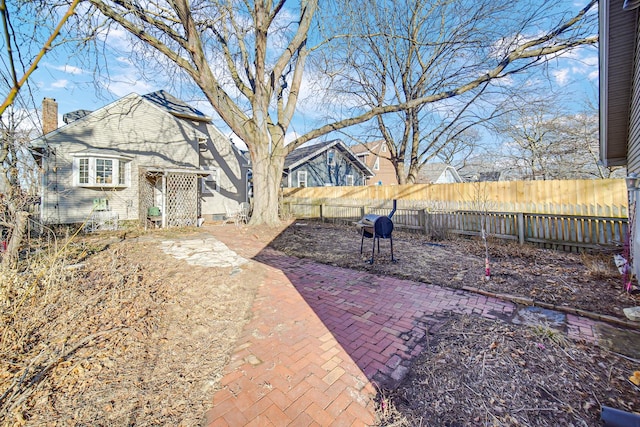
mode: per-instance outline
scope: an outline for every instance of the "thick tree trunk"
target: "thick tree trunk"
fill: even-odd
[[[14,224],[7,247],[2,259],[2,264],[7,267],[14,267],[18,260],[20,248],[25,235],[26,235],[29,213],[23,211],[15,212],[14,220],[15,218]]]
[[[270,226],[275,226],[280,224],[280,220],[278,211],[279,201],[279,194],[282,177],[284,161],[286,153],[283,149],[276,149],[275,146],[267,144],[253,144],[251,148],[253,179],[253,194],[254,200],[253,211],[250,223],[253,225],[262,224]]]

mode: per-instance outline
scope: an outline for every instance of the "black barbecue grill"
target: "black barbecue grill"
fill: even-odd
[[[380,238],[389,239],[390,241],[391,261],[396,263],[393,253],[393,245],[392,234],[394,227],[392,219],[391,219],[396,210],[396,200],[393,201],[393,208],[387,217],[373,214],[368,214],[355,224],[361,234],[361,246],[360,253],[363,253],[364,238],[373,238],[372,256],[368,262],[372,265],[374,261],[375,249],[377,240],[378,254],[380,251]]]

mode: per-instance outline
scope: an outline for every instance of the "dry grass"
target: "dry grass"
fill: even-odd
[[[230,270],[190,266],[159,251],[159,236],[143,236],[139,239],[121,241],[103,235],[70,239],[59,253],[42,252],[21,271],[2,270],[3,284],[0,290],[0,320],[3,326],[0,347],[0,425],[181,425],[188,426],[200,424],[228,358],[228,354],[245,320],[255,292],[243,272],[230,276]],[[175,233],[172,238],[189,238]]]

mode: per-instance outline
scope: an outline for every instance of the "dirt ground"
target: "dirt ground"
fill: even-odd
[[[248,318],[257,286],[257,267],[253,262],[237,266],[203,266],[190,264],[165,250],[168,241],[175,247],[207,238],[206,229],[147,232],[135,232],[82,236],[73,241],[57,275],[61,280],[2,294],[2,341],[0,345],[0,425],[185,426],[201,425],[234,344]],[[640,361],[612,350],[568,341],[560,333],[547,327],[535,328],[454,315],[437,330],[429,330],[425,350],[398,389],[379,391],[379,426],[460,425],[599,425],[600,407],[604,405],[628,411],[640,411],[640,391],[626,379],[640,367]],[[637,296],[624,293],[618,273],[611,264],[611,256],[565,254],[489,241],[491,280],[484,280],[484,244],[473,240],[430,241],[416,234],[394,232],[394,250],[398,263],[389,262],[389,242],[383,240],[373,265],[365,263],[372,241],[364,239],[365,255],[360,255],[360,238],[352,227],[299,221],[282,230],[251,229],[252,236],[288,254],[340,266],[403,277],[454,288],[477,287],[492,292],[523,296],[622,318],[622,308],[640,304]],[[635,344],[640,342],[634,334],[628,338]]]
[[[421,234],[398,231],[393,232],[393,246],[396,263],[390,262],[390,240],[381,239],[380,254],[376,251],[372,265],[364,261],[371,259],[372,239],[364,239],[363,254],[360,254],[361,239],[353,226],[312,221],[297,221],[272,242],[271,246],[293,256],[303,257],[338,266],[405,278],[421,282],[454,288],[472,287],[489,292],[528,298],[544,303],[578,309],[624,319],[623,308],[640,305],[640,293],[625,293],[621,277],[613,262],[613,253],[599,254],[574,254],[536,248],[530,245],[521,245],[488,237],[487,243],[490,272],[490,280],[485,280],[485,258],[486,248],[481,238],[452,238],[448,240],[433,241]]]

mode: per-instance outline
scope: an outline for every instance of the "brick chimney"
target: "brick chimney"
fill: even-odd
[[[42,104],[42,118],[43,134],[46,134],[55,130],[58,128],[58,105],[55,99],[51,98],[44,98]]]

